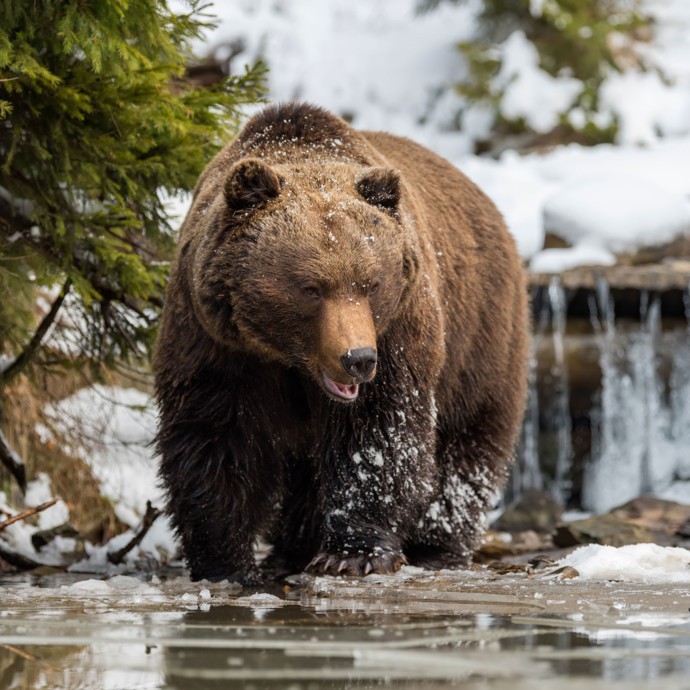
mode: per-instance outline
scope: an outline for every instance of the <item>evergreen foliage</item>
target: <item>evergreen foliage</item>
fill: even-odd
[[[185,79],[185,66],[191,59],[189,44],[211,21],[201,0],[188,0],[186,13],[174,13],[163,0],[0,0],[0,291],[0,391],[25,365],[49,364],[48,354],[40,346],[34,315],[37,286],[49,289],[67,304],[72,325],[81,332],[76,347],[83,362],[109,364],[133,354],[146,355],[150,346],[175,237],[164,206],[166,197],[191,190],[202,168],[237,128],[241,105],[261,99],[264,68],[259,64],[208,88],[196,88]]]

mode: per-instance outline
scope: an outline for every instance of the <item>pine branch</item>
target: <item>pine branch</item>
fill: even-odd
[[[32,338],[22,352],[10,363],[0,370],[0,385],[3,387],[9,384],[11,380],[24,370],[31,361],[39,348],[49,329],[54,322],[65,299],[71,287],[72,282],[69,277],[64,284],[58,296],[52,304],[50,309],[44,317],[37,328]]]

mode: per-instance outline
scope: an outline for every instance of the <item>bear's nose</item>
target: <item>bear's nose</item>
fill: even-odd
[[[356,378],[361,379],[367,378],[375,368],[377,360],[377,356],[376,352],[373,348],[368,347],[350,350],[340,358],[343,367],[347,373]]]

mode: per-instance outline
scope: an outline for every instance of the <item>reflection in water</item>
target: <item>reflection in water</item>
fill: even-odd
[[[400,579],[385,583],[321,579],[308,590],[295,590],[287,597],[250,606],[251,600],[226,597],[227,604],[184,611],[180,603],[190,601],[189,580],[160,591],[168,597],[165,602],[84,600],[59,602],[56,596],[49,608],[39,602],[4,608],[0,620],[0,688],[57,688],[71,690],[176,688],[182,690],[285,688],[311,690],[358,688],[480,688],[487,690],[531,688],[632,688],[636,681],[654,680],[655,688],[678,688],[678,679],[690,677],[690,624],[686,611],[665,617],[625,613],[602,613],[599,622],[583,622],[581,614],[557,615],[549,595],[578,597],[574,586],[535,584],[534,594],[515,596],[525,586],[518,580],[502,594],[488,591],[485,581],[473,591],[465,573],[465,591],[450,588],[454,581],[431,575],[403,584]],[[626,592],[608,589],[601,597],[609,602]],[[330,596],[323,596],[324,588],[330,588]]]

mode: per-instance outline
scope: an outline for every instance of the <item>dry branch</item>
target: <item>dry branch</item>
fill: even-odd
[[[2,430],[0,430],[0,461],[14,477],[20,487],[23,494],[26,490],[26,471],[25,466],[21,458],[11,448]]]
[[[41,321],[30,341],[21,353],[8,365],[0,371],[0,382],[4,387],[14,378],[30,363],[43,341],[48,331],[55,320],[66,297],[71,287],[72,282],[69,277],[64,284],[58,296],[52,304],[48,312]]]
[[[0,531],[4,530],[5,528],[14,523],[25,519],[43,511],[49,508],[57,503],[59,499],[55,498],[37,506],[25,510],[1,522],[0,523]]]
[[[0,539],[0,558],[9,564],[21,570],[31,570],[42,566],[43,564],[33,560],[12,550]]]
[[[108,554],[108,561],[116,566],[121,563],[126,555],[140,543],[148,532],[155,521],[160,516],[161,512],[158,508],[153,507],[150,501],[147,501],[146,511],[140,528],[136,535],[122,548],[114,553]]]

